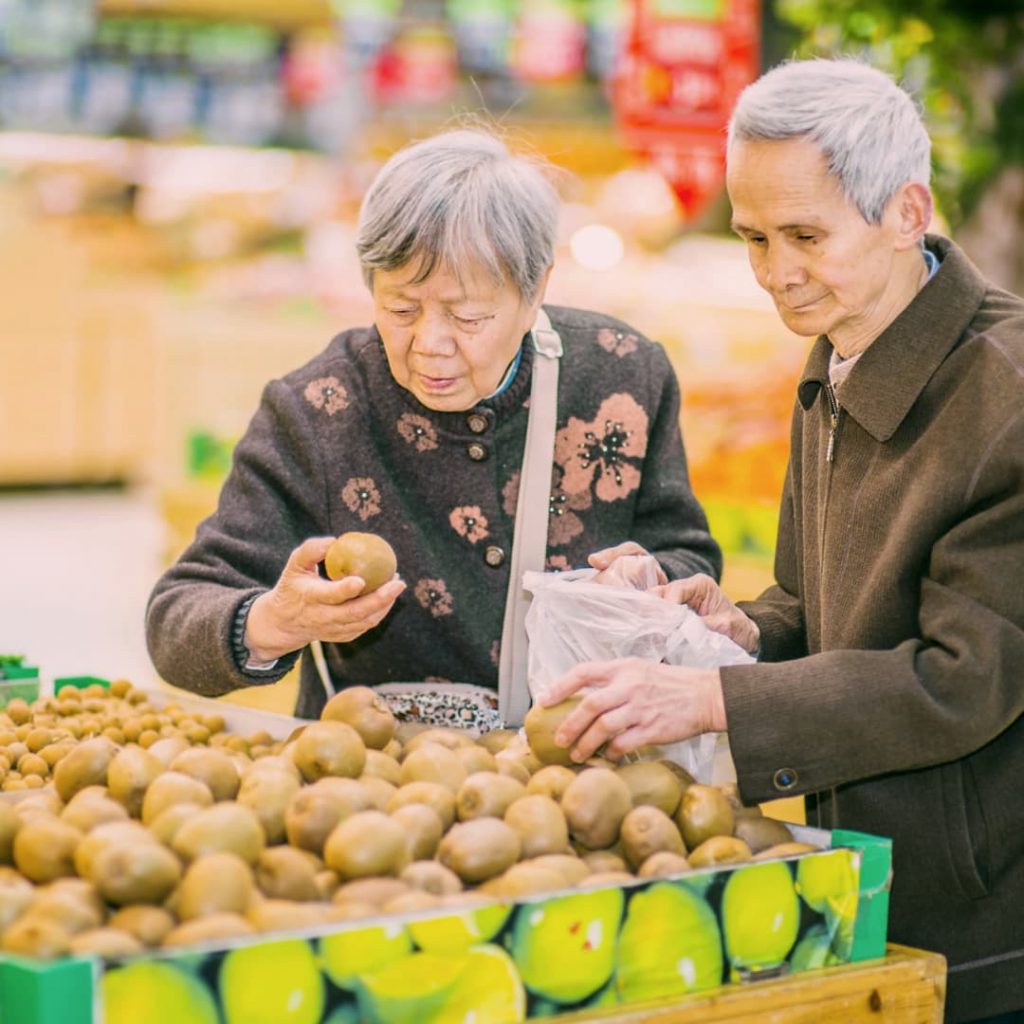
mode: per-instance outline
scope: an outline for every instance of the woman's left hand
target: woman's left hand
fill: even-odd
[[[655,558],[636,542],[626,541],[613,547],[600,550],[591,554],[588,558],[589,565],[599,571],[593,582],[629,587],[645,591],[650,586],[667,584],[668,580],[664,571]]]
[[[584,688],[590,690],[555,733],[555,743],[570,749],[574,761],[583,762],[607,743],[601,754],[613,760],[649,744],[664,744],[680,741],[705,732],[725,730],[726,722],[720,675],[718,671],[671,666],[638,658],[628,658],[614,661],[585,663],[577,666],[552,685],[539,702],[549,707],[562,701]]]

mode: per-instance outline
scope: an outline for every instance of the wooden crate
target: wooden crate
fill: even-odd
[[[758,1024],[843,1024],[884,1021],[888,1024],[942,1024],[946,985],[946,963],[942,955],[889,944],[885,958],[816,970],[787,977],[728,987],[674,1001],[621,1010],[570,1014],[549,1018],[550,1024],[590,1021],[612,1024],[735,1024],[752,1021]]]

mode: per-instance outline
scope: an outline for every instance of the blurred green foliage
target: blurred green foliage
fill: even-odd
[[[857,55],[894,75],[922,101],[933,144],[934,187],[942,213],[954,230],[968,218],[987,186],[1008,164],[1024,165],[1024,4],[1019,0],[774,0],[774,16],[781,22],[794,26],[798,33],[796,57]]]

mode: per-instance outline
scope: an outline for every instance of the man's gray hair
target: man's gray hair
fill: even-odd
[[[468,262],[474,262],[499,283],[510,283],[527,303],[536,297],[554,258],[559,199],[550,177],[551,168],[540,159],[512,153],[495,134],[477,128],[451,130],[403,148],[385,163],[365,196],[360,212],[356,245],[367,285],[371,287],[375,270],[394,270],[418,260],[417,284],[426,279],[440,266],[457,276]]]
[[[886,205],[899,188],[909,182],[929,185],[931,143],[914,99],[885,73],[852,58],[790,61],[773,68],[742,92],[729,122],[728,141],[729,150],[738,142],[807,139],[821,150],[844,195],[870,224],[879,224]]]

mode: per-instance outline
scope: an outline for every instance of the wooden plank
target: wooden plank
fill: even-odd
[[[755,1021],[761,1024],[848,1024],[884,1021],[888,1024],[942,1023],[946,981],[945,959],[940,955],[890,944],[884,959],[815,970],[783,978],[727,987],[673,1001],[608,1011],[578,1013],[549,1018],[552,1024],[588,1021],[616,1024],[730,1024]]]

